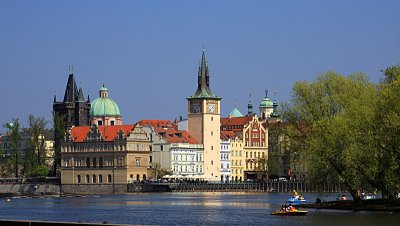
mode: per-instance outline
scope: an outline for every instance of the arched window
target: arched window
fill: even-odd
[[[92,161],[93,165],[93,168],[96,168],[97,164],[97,161],[95,157],[94,157]]]
[[[90,176],[88,175],[86,175],[86,182],[87,184],[90,183]]]
[[[137,174],[136,179],[138,181],[140,181],[140,176],[141,175]]]
[[[102,168],[103,168],[103,160],[101,156],[99,159],[99,167]]]
[[[101,184],[103,182],[102,179],[102,175],[100,173],[99,178],[99,183]]]
[[[107,182],[110,183],[112,183],[112,178],[110,174],[109,174],[107,178]]]
[[[96,175],[93,175],[92,177],[92,181],[93,183],[97,183],[97,179]]]
[[[77,183],[80,184],[81,182],[81,176],[79,175],[77,175]]]
[[[238,181],[238,177],[236,175],[235,180],[236,181]]]
[[[87,157],[86,162],[86,167],[89,168],[90,168],[90,159],[91,158]]]

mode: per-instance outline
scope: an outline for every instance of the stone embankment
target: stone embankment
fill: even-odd
[[[48,226],[58,226],[56,225],[65,226],[77,226],[75,225],[84,226],[93,226],[100,225],[119,226],[126,226],[126,224],[109,224],[108,222],[96,223],[91,223],[75,222],[77,223],[69,222],[62,222],[42,221],[31,221],[13,220],[0,220],[0,226]]]
[[[46,180],[28,180],[16,179],[12,180],[6,179],[8,180],[2,179],[4,180],[0,180],[0,197],[21,196],[60,196],[60,187],[59,180],[53,180],[55,181],[50,180],[44,181]]]
[[[335,201],[307,204],[302,204],[298,206],[301,208],[305,208],[326,209],[342,210],[361,211],[381,211],[396,212],[400,212],[400,204],[398,204],[390,203],[389,200],[385,199],[373,199],[369,200],[363,200],[360,202],[355,202],[351,200]]]

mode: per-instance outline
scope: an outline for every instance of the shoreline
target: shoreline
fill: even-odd
[[[332,201],[317,203],[309,203],[297,205],[297,207],[301,208],[310,209],[321,209],[340,210],[363,211],[374,211],[393,212],[400,213],[400,204],[396,204],[390,203],[388,199],[372,199],[370,200],[362,200],[358,203],[356,203],[352,200],[340,201]]]

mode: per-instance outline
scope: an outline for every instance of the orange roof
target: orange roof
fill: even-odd
[[[119,131],[121,130],[124,132],[125,136],[129,135],[132,130],[134,129],[134,125],[115,125],[113,126],[98,126],[98,129],[105,141],[113,141],[116,136],[117,136]],[[86,138],[89,132],[91,127],[89,126],[76,126],[78,127],[73,127],[70,132],[71,136],[71,137],[74,141],[75,142],[83,142]]]
[[[166,128],[154,127],[154,130],[162,137],[168,141],[166,142],[175,143],[185,143],[196,144],[198,143],[194,137],[190,135],[187,131],[179,130],[176,129],[171,127],[170,128]]]
[[[176,127],[175,123],[173,123],[169,120],[141,120],[136,123],[142,126],[148,126],[164,128]]]
[[[238,135],[235,132],[231,131],[221,131],[220,134],[220,139],[222,140],[226,140],[233,139]]]
[[[225,118],[221,118],[221,126],[243,126],[247,124],[248,122],[252,120],[253,116],[242,116],[244,117],[239,117]]]

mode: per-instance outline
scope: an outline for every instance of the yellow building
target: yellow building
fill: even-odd
[[[61,175],[61,182],[63,185],[95,185],[113,185],[118,184],[126,187],[126,184],[135,181],[144,180],[148,178],[150,143],[150,139],[140,126],[127,125],[111,126],[100,126],[94,125],[90,126],[73,127],[67,134],[65,142],[62,143],[62,149],[61,156],[62,160]],[[98,192],[95,188],[104,189],[100,186],[90,186],[90,193],[109,193],[110,191],[104,191]]]
[[[188,102],[188,132],[201,144],[203,144],[204,150],[204,176],[215,179],[212,180],[220,180],[220,102],[221,98],[212,93],[209,86],[209,73],[204,51],[203,48],[201,64],[198,71],[198,88],[194,95],[187,98]]]
[[[235,140],[231,145],[231,177],[233,182],[234,181],[260,180],[266,177],[266,164],[268,157],[268,130],[264,121],[260,121],[256,114],[238,117],[221,118],[221,132],[230,131],[236,134]]]

